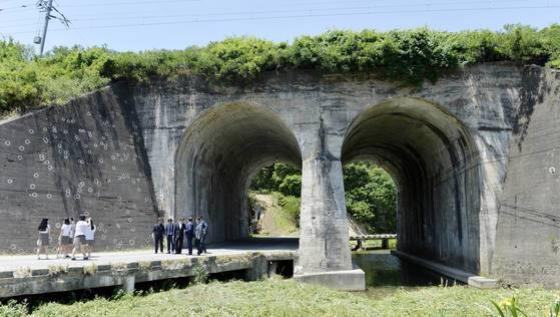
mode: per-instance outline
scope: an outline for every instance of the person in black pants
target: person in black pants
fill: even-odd
[[[185,235],[186,235],[188,251],[188,255],[192,255],[193,244],[194,232],[194,226],[192,217],[189,217],[188,221],[185,227]]]
[[[154,241],[155,253],[156,255],[158,252],[158,247],[159,245],[160,252],[163,253],[163,239],[164,237],[165,229],[163,225],[163,220],[159,217],[158,220],[156,224],[154,225],[153,230],[153,237]]]
[[[175,251],[175,241],[174,243],[175,226],[176,226],[171,218],[169,218],[167,223],[165,227],[165,232],[167,240],[167,253],[170,254],[170,253]]]
[[[205,242],[206,244],[206,237],[208,229],[208,225],[204,220],[202,216],[197,217],[197,223],[195,229],[195,236],[197,247],[197,255],[201,255],[203,253],[208,253],[206,249]]]
[[[176,224],[175,233],[175,240],[176,254],[181,254],[183,246],[183,242],[185,229],[184,218],[181,218],[178,224]]]

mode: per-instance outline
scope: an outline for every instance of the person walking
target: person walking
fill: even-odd
[[[158,246],[160,251],[162,254],[163,252],[163,240],[165,232],[165,229],[163,224],[163,220],[162,218],[158,218],[156,223],[153,228],[153,233],[152,233],[154,241],[155,254],[159,253],[158,252]]]
[[[175,248],[176,246],[175,253],[177,254],[181,254],[182,252],[184,235],[185,229],[184,218],[181,218],[175,229]]]
[[[96,226],[95,226],[92,218],[90,217],[87,221],[89,225],[88,228],[85,233],[85,237],[87,246],[87,257],[91,259],[91,254],[93,251],[95,242],[95,238]]]
[[[173,219],[169,218],[167,223],[165,227],[165,232],[167,240],[167,253],[170,254],[175,251],[174,236],[175,228],[175,224],[173,223]]]
[[[197,217],[197,224],[195,230],[195,236],[197,247],[197,255],[201,255],[203,253],[208,253],[206,249],[205,242],[208,228],[208,224],[205,222],[202,216]]]
[[[70,240],[69,252],[70,254],[71,250],[73,244],[73,240],[75,233],[76,224],[74,218],[72,217],[70,217],[70,224],[71,228],[70,233]]]
[[[86,221],[86,215],[79,215],[79,221],[76,223],[73,243],[74,247],[73,247],[71,259],[76,260],[75,254],[79,249],[83,256],[83,260],[88,260],[86,253],[86,246],[87,248],[86,239],[86,233],[90,226]]]
[[[71,239],[72,229],[71,225],[70,220],[69,218],[65,218],[61,227],[59,237],[59,248],[57,251],[57,258],[62,254],[64,254],[64,258],[70,257],[69,256],[70,251],[71,244],[72,246]]]
[[[43,218],[38,228],[37,252],[37,258],[40,259],[40,254],[45,254],[47,260],[48,258],[48,248],[50,241],[50,226],[48,223],[48,218]]]
[[[185,227],[185,234],[187,242],[188,254],[188,255],[192,255],[193,243],[194,233],[194,229],[193,218],[189,216],[188,221]]]

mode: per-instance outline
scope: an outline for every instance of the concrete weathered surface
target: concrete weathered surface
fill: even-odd
[[[505,283],[527,283],[560,284],[559,249],[558,173],[559,159],[557,154],[560,110],[559,72],[538,67],[518,67],[501,64],[487,64],[468,68],[422,87],[407,88],[361,76],[331,76],[302,72],[274,73],[249,86],[210,86],[196,77],[131,87],[121,84],[78,100],[67,106],[43,111],[0,125],[0,161],[4,167],[0,172],[0,213],[8,223],[18,223],[18,230],[3,225],[0,237],[13,236],[0,242],[0,246],[7,251],[15,240],[16,249],[30,249],[35,240],[27,242],[41,215],[57,217],[87,209],[105,225],[128,210],[135,230],[107,231],[103,246],[114,248],[126,244],[126,235],[148,237],[149,223],[159,211],[170,216],[206,215],[210,224],[210,240],[224,241],[246,237],[248,222],[246,191],[252,175],[261,167],[278,160],[302,167],[303,176],[300,245],[296,271],[298,275],[351,270],[342,169],[343,163],[362,158],[373,159],[392,174],[399,188],[398,219],[399,250],[468,272],[503,279]],[[119,151],[112,153],[119,165],[95,166],[94,171],[111,177],[79,176],[83,169],[79,162],[82,150],[68,156],[69,163],[56,168],[71,176],[45,179],[44,188],[50,188],[58,203],[49,205],[43,193],[30,196],[33,170],[44,166],[32,156],[43,150],[58,152],[58,145],[26,145],[25,131],[37,125],[39,131],[52,125],[71,126],[107,136],[107,120],[111,128],[110,145],[130,145],[127,161]],[[65,187],[75,184],[69,195],[76,193],[82,180],[87,191],[96,178],[106,193],[93,198],[89,209],[68,200]],[[70,132],[61,142],[63,163],[65,149],[92,147],[97,139],[76,139]],[[112,213],[102,207],[109,201],[120,207]],[[100,109],[87,120],[87,109]],[[24,147],[22,159],[17,156],[20,145]],[[70,114],[77,121],[66,121]]]
[[[245,271],[245,275],[248,280],[257,280],[266,277],[278,261],[293,261],[296,255],[297,245],[297,239],[269,239],[261,242],[249,241],[212,246],[210,255],[197,256],[157,254],[147,251],[111,252],[96,253],[90,261],[72,261],[65,259],[38,260],[33,256],[0,256],[0,298],[58,292],[114,286],[118,286],[130,291],[134,289],[136,283],[195,276],[193,269],[197,266],[201,266],[210,274],[237,271]]]

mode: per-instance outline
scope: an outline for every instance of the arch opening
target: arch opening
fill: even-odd
[[[276,162],[261,169],[260,169],[251,182],[249,193],[249,211],[251,215],[251,234],[255,237],[288,237],[295,238],[299,236],[299,216],[301,200],[301,168],[284,163]]]
[[[358,115],[348,128],[343,145],[341,156],[344,163],[360,160],[370,160],[387,171],[392,177],[397,187],[397,218],[398,250],[440,262],[475,273],[480,270],[480,240],[479,217],[481,188],[478,152],[467,128],[455,117],[441,107],[420,99],[408,98],[395,98],[368,108]]]
[[[275,162],[283,162],[301,168],[301,156],[298,143],[294,135],[278,114],[267,108],[245,103],[233,103],[214,107],[204,112],[186,131],[178,148],[175,159],[175,217],[204,216],[210,223],[208,242],[221,242],[249,237],[250,216],[248,212],[248,191],[252,178],[262,168]]]

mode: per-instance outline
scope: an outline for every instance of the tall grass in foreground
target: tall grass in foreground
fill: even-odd
[[[515,305],[528,316],[540,316],[557,317],[560,310],[557,290],[547,290],[536,288],[485,290],[460,286],[448,287],[405,288],[399,287],[376,288],[377,294],[381,289],[386,291],[385,296],[368,297],[367,293],[355,293],[341,292],[316,286],[298,283],[288,280],[271,279],[257,282],[237,282],[200,284],[181,289],[173,289],[157,293],[123,294],[109,298],[98,298],[88,301],[80,301],[69,304],[49,303],[41,306],[31,312],[31,316],[205,316],[392,316],[501,316],[490,301],[516,297]],[[25,305],[12,302],[0,307],[0,316],[25,316],[26,311]],[[504,316],[511,316],[510,311],[505,312],[501,306]]]

